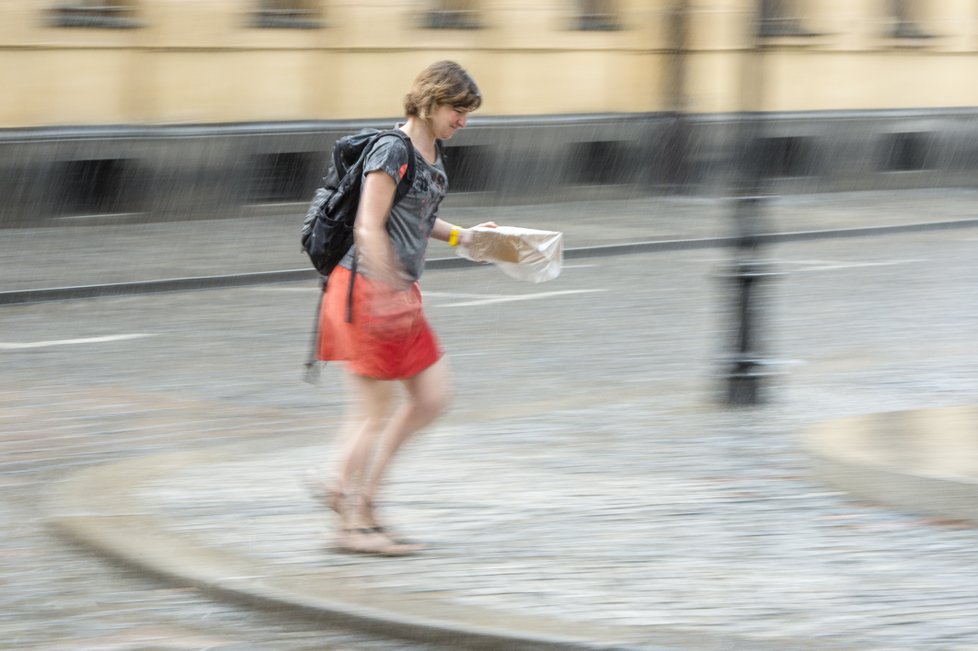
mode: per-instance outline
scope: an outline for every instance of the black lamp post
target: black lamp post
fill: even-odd
[[[736,182],[733,215],[737,233],[735,258],[727,272],[721,275],[734,295],[732,314],[735,324],[734,351],[727,359],[725,402],[732,405],[755,405],[763,400],[762,385],[770,373],[770,363],[762,357],[758,324],[760,315],[759,292],[761,282],[776,275],[772,262],[763,260],[760,255],[765,169],[764,161],[767,153],[763,147],[761,109],[763,78],[762,46],[759,40],[762,13],[753,17],[753,41],[743,69],[742,105],[755,110],[742,111],[738,125],[738,146],[736,158]]]
[[[742,196],[736,200],[735,213],[740,230],[737,240],[735,258],[728,273],[724,274],[734,295],[732,311],[736,323],[733,354],[729,357],[726,378],[726,403],[733,405],[755,405],[763,401],[763,383],[770,374],[771,362],[763,358],[760,337],[760,309],[759,292],[762,282],[777,275],[773,262],[760,258],[760,238],[756,228],[758,215],[761,209],[762,198],[758,196]]]

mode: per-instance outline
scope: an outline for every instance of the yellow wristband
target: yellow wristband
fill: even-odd
[[[460,228],[453,227],[450,232],[448,239],[448,244],[453,247],[457,247],[459,243]]]

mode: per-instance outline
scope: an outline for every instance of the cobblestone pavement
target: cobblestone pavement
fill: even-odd
[[[544,286],[520,285],[489,268],[431,272],[424,277],[430,313],[454,362],[458,404],[438,427],[410,447],[396,469],[383,510],[398,529],[431,545],[429,551],[408,560],[363,559],[335,554],[328,545],[328,521],[302,493],[295,475],[328,458],[344,397],[298,381],[316,288],[300,284],[6,307],[0,314],[3,342],[39,342],[136,332],[144,338],[1,351],[0,420],[5,527],[0,536],[0,630],[9,649],[427,648],[367,634],[331,630],[278,613],[234,606],[99,560],[51,535],[40,501],[79,468],[218,444],[262,441],[264,455],[232,454],[142,483],[135,495],[173,532],[197,545],[230,550],[278,573],[301,576],[327,569],[391,595],[431,595],[462,606],[531,614],[630,630],[641,639],[652,626],[772,642],[789,639],[827,648],[949,650],[978,649],[978,569],[972,559],[978,532],[966,524],[898,512],[851,500],[815,481],[795,435],[809,424],[852,414],[973,402],[978,348],[970,334],[976,320],[973,230],[778,245],[769,251],[788,275],[771,283],[764,323],[780,375],[770,381],[770,405],[736,411],[718,406],[716,376],[729,339],[724,290],[716,276],[728,253],[708,250],[602,258],[569,265],[560,279]],[[500,299],[546,292],[569,292],[509,303]]]
[[[74,470],[109,460],[197,446],[235,436],[224,429],[255,420],[256,414],[167,396],[162,392],[139,393],[114,382],[112,375],[91,369],[90,382],[81,383],[58,376],[66,362],[63,351],[15,355],[29,366],[39,366],[33,379],[10,366],[11,355],[4,353],[5,368],[0,383],[0,482],[2,486],[0,552],[0,648],[13,650],[76,651],[144,651],[281,649],[288,651],[323,649],[425,651],[429,645],[392,642],[389,638],[293,620],[287,613],[267,613],[209,598],[192,588],[154,580],[143,572],[118,566],[55,535],[39,506],[49,491]]]

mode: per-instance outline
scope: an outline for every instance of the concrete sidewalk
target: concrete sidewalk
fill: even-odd
[[[921,378],[900,386],[887,385],[909,354],[880,343],[876,308],[861,301],[911,290],[901,278],[873,277],[859,297],[833,305],[855,348],[869,351],[868,361],[831,357],[849,352],[829,347],[821,367],[799,374],[779,402],[735,411],[707,402],[699,336],[707,280],[690,276],[704,261],[680,250],[655,269],[668,293],[647,282],[652,255],[595,258],[601,266],[561,279],[576,297],[551,305],[546,316],[474,310],[486,355],[460,358],[483,385],[500,387],[489,407],[461,408],[421,439],[394,469],[392,498],[380,505],[393,528],[430,545],[416,557],[391,559],[343,555],[332,548],[333,521],[304,491],[300,478],[312,464],[332,460],[335,444],[306,434],[154,456],[91,468],[55,484],[46,508],[57,529],[113,557],[210,593],[318,620],[358,624],[389,635],[444,643],[448,648],[714,650],[964,651],[978,648],[978,571],[971,562],[978,535],[970,523],[978,495],[976,412],[966,407],[918,409],[920,387],[946,369],[945,397],[971,396],[976,351],[967,337],[909,356]],[[7,288],[49,286],[59,275],[37,262],[49,246],[68,251],[60,270],[83,284],[296,267],[303,262],[289,243],[298,228],[291,218],[271,217],[135,226],[88,226],[49,234],[13,233],[0,266],[13,264],[23,273],[4,276]],[[723,204],[703,199],[653,199],[457,212],[462,223],[490,220],[565,231],[568,247],[725,237],[729,217]],[[893,227],[973,227],[978,193],[924,191],[782,198],[771,204],[771,232]],[[866,278],[847,276],[802,282],[796,335],[816,347],[833,338],[817,328],[827,290]],[[901,260],[946,253],[945,241],[908,242],[890,237],[831,247],[825,255],[851,259],[854,251],[884,247]],[[472,292],[488,282],[476,269],[453,277],[425,276],[436,309],[455,314],[442,294]],[[624,329],[608,337],[609,314],[645,318],[656,313],[658,345],[648,353],[635,345],[642,333]],[[539,369],[529,362],[548,322],[567,323],[565,344],[549,343],[551,368]],[[258,319],[268,320],[283,304],[248,296]],[[475,332],[444,316],[445,334],[463,342]],[[833,266],[801,248],[783,253],[803,264]],[[889,405],[908,410],[865,413],[866,393]],[[287,432],[297,416],[284,409],[269,420]],[[952,261],[966,269],[971,253],[959,242]],[[597,293],[606,278],[635,291]],[[700,358],[670,357],[670,346],[686,346]],[[971,280],[959,273],[958,297],[972,290]],[[247,303],[222,294],[221,306]],[[639,360],[649,371],[627,373]],[[101,306],[107,317],[125,307]],[[178,301],[159,309],[188,310]],[[481,389],[462,385],[466,398]],[[241,328],[257,327],[242,316]]]
[[[311,266],[299,246],[299,232],[305,208],[301,205],[257,207],[251,215],[238,218],[147,223],[64,220],[46,228],[4,230],[0,258],[0,304],[13,293],[33,290],[181,279],[226,278],[212,286],[234,284],[233,275],[269,274],[256,282],[268,282],[276,277],[292,280],[309,271]],[[736,235],[732,202],[723,198],[662,197],[520,206],[443,208],[444,218],[467,226],[486,221],[564,232],[566,250],[630,246],[640,243],[703,242],[703,246],[716,246],[710,240],[726,240]],[[922,229],[973,225],[978,218],[978,191],[955,189],[772,197],[762,208],[759,230],[798,239],[822,232],[839,234],[864,232],[882,228]],[[429,259],[454,258],[451,250],[436,241],[429,252]]]

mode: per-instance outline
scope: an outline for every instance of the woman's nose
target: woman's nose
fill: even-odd
[[[466,126],[467,120],[467,114],[463,113],[462,113],[457,123],[460,129]]]

